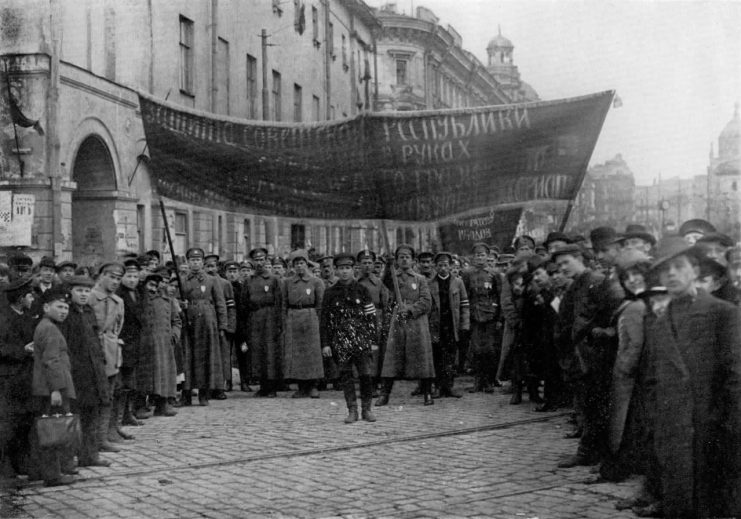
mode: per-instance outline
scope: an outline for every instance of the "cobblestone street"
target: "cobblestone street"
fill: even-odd
[[[16,491],[5,491],[0,508],[0,518],[50,517],[81,518],[93,517],[222,518],[265,517],[362,517],[633,518],[632,512],[616,512],[614,500],[631,494],[639,482],[634,479],[622,484],[583,485],[590,468],[556,469],[559,457],[575,452],[576,440],[562,439],[567,426],[565,413],[535,414],[531,405],[509,406],[507,394],[466,394],[461,400],[438,399],[433,407],[423,407],[421,397],[409,397],[413,383],[396,383],[389,407],[376,408],[377,423],[343,424],[346,409],[341,391],[323,391],[320,399],[292,400],[286,391],[276,399],[254,399],[251,393],[233,392],[226,401],[212,401],[209,407],[182,408],[175,418],[151,418],[141,427],[126,429],[138,438],[125,444],[121,453],[103,455],[114,463],[111,468],[81,468],[78,482],[68,487],[46,488],[37,483]]]

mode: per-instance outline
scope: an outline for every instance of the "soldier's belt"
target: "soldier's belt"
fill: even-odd
[[[317,306],[314,304],[305,304],[307,305],[299,304],[288,304],[287,307],[289,309],[298,309],[296,310],[305,309],[309,309],[314,308]]]

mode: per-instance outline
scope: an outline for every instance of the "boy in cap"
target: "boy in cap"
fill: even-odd
[[[322,352],[325,357],[333,356],[339,366],[341,384],[348,409],[348,415],[344,422],[348,424],[358,421],[357,397],[353,376],[353,366],[357,371],[359,377],[361,401],[361,415],[363,420],[370,422],[377,421],[371,410],[373,387],[372,377],[374,373],[371,354],[377,338],[375,314],[375,307],[366,288],[359,284],[353,277],[354,257],[349,254],[342,253],[335,256],[334,264],[338,277],[337,282],[326,290],[320,325]]]
[[[250,377],[249,356],[247,351],[242,350],[241,345],[247,341],[247,328],[248,314],[242,298],[243,283],[241,277],[241,267],[239,263],[235,261],[227,261],[224,266],[227,281],[231,284],[235,306],[236,317],[235,330],[231,337],[227,334],[230,344],[230,354],[232,350],[236,358],[239,372],[240,382],[240,389],[243,391],[250,391],[249,382]],[[228,384],[231,388],[231,377]]]
[[[140,299],[139,291],[140,277],[140,264],[136,258],[129,258],[124,260],[125,271],[116,293],[124,303],[124,320],[119,335],[122,351],[122,358],[120,388],[115,391],[117,431],[125,440],[134,438],[122,430],[118,425],[126,425],[137,426],[142,424],[137,420],[151,417],[146,406],[146,394],[137,392],[136,379],[136,367],[141,362],[146,364],[147,358],[142,359],[139,344],[141,332]]]
[[[374,272],[377,258],[375,252],[368,250],[363,250],[357,254],[356,261],[360,266],[360,275],[358,279],[358,283],[367,289],[375,306],[377,341],[378,348],[372,352],[375,382],[374,386],[380,382],[380,375],[382,368],[382,363],[385,352],[385,339],[383,336],[383,318],[385,311],[389,304],[390,296],[388,289]]]
[[[28,473],[27,459],[30,449],[29,438],[33,425],[33,404],[31,396],[31,382],[33,370],[33,335],[37,322],[32,315],[30,310],[34,300],[34,294],[31,278],[20,278],[5,286],[3,297],[8,303],[9,312],[0,328],[0,424],[5,424],[7,435],[0,435],[0,455],[4,456],[2,473],[11,477],[17,473]]]
[[[737,439],[741,417],[741,321],[737,307],[713,297],[695,286],[700,259],[680,236],[665,237],[657,247],[656,259],[650,270],[667,290],[671,298],[667,310],[646,327],[645,341],[648,361],[651,404],[653,412],[653,444],[658,464],[660,486],[663,492],[663,517],[741,517],[741,450]]]
[[[118,426],[117,421],[118,415],[117,408],[120,404],[120,400],[114,400],[116,390],[119,386],[119,372],[122,361],[122,349],[118,339],[124,320],[124,303],[116,293],[125,272],[123,264],[116,262],[109,262],[103,264],[99,269],[98,279],[89,296],[88,303],[93,309],[97,319],[99,339],[106,361],[106,374],[108,378],[111,398],[110,402],[101,408],[101,428],[99,432],[100,450],[104,452],[117,452],[121,449],[112,444],[121,441],[121,437],[118,433]]]
[[[38,415],[50,415],[51,411],[69,413],[71,409],[71,401],[76,398],[76,394],[71,371],[71,365],[66,342],[59,328],[69,313],[69,297],[67,292],[59,288],[52,288],[43,294],[42,306],[43,316],[34,332],[33,341],[33,353],[34,359],[32,381],[32,394],[36,398]],[[68,448],[40,448],[36,434],[31,434],[32,454],[46,486],[68,485],[74,482],[74,478],[62,471],[73,472],[68,466],[70,459]]]
[[[105,370],[105,361],[98,337],[98,325],[94,310],[87,304],[94,283],[92,279],[84,276],[75,276],[69,281],[70,301],[68,317],[59,327],[66,341],[71,364],[71,373],[77,396],[74,407],[79,416],[82,433],[82,442],[78,455],[78,466],[109,466],[111,462],[101,459],[99,455],[100,443],[99,431],[102,427],[101,408],[109,405],[111,398],[109,385]]]
[[[74,276],[78,265],[71,261],[64,261],[56,265],[56,272],[59,279],[62,284],[68,283]]]

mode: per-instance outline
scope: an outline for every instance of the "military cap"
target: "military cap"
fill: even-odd
[[[573,244],[569,244],[556,248],[551,254],[551,259],[556,260],[558,256],[565,255],[576,255],[583,256],[583,249],[579,245]]]
[[[616,242],[619,238],[614,228],[606,226],[603,226],[590,230],[590,239],[593,250],[600,250],[608,245]]]
[[[221,257],[217,254],[211,253],[204,255],[204,263],[213,260],[217,263],[219,262],[220,258]]]
[[[276,265],[281,265],[285,268],[287,268],[287,264],[285,260],[281,257],[280,256],[276,256],[271,260],[271,264],[275,266]]]
[[[123,275],[125,271],[124,265],[118,262],[107,262],[100,266],[98,273],[99,275],[108,272],[117,272],[121,275]]]
[[[8,302],[14,303],[21,297],[33,291],[32,277],[22,277],[13,281],[4,287],[4,289]]]
[[[547,235],[546,240],[542,243],[546,248],[551,242],[561,241],[567,244],[571,243],[572,241],[565,233],[554,231],[556,232],[551,232]]]
[[[57,264],[56,267],[56,272],[60,272],[63,269],[68,267],[74,269],[72,270],[76,270],[78,266],[77,263],[72,262],[67,260]]]
[[[329,256],[325,256],[318,259],[318,262],[321,264],[319,265],[323,264],[328,261],[331,262],[335,261],[334,260],[334,256],[328,255]]]
[[[157,271],[158,272],[153,272],[148,274],[145,278],[144,282],[145,284],[149,282],[150,281],[154,281],[158,283],[162,282],[165,278]],[[169,274],[167,278],[169,281]]]
[[[519,249],[523,244],[523,242],[529,242],[531,248],[534,249],[536,244],[535,239],[528,235],[523,235],[519,236],[515,239],[514,244],[515,249]]]
[[[441,259],[446,258],[448,259],[448,262],[452,264],[453,260],[454,259],[452,254],[448,252],[444,251],[441,251],[434,256],[434,263],[437,264]]]
[[[291,252],[289,256],[289,260],[292,266],[297,260],[304,260],[308,266],[309,261],[308,252],[304,249],[298,249]]]
[[[617,241],[621,242],[628,239],[635,238],[641,239],[648,243],[650,243],[652,246],[656,244],[656,238],[652,234],[648,232],[644,225],[636,224],[630,224],[626,227],[626,231],[618,237]]]
[[[93,279],[88,276],[74,275],[67,284],[70,289],[76,286],[90,287],[91,289],[95,283]]]
[[[245,268],[254,269],[255,267],[253,263],[249,260],[245,260],[241,262],[239,266],[240,269]]]
[[[413,247],[411,245],[407,244],[400,244],[396,249],[394,255],[396,257],[398,257],[400,251],[405,250],[409,251],[413,260],[415,257],[415,251]]]
[[[33,266],[33,262],[32,258],[22,252],[18,251],[13,254],[9,256],[8,261],[9,266],[15,267],[20,271],[24,266],[26,270]]]
[[[371,258],[375,263],[376,259],[376,253],[368,249],[364,249],[358,253],[356,257],[356,260],[358,263],[365,259]]]
[[[151,257],[156,258],[158,261],[161,260],[161,256],[159,251],[154,249],[146,252],[146,254],[150,256]]]
[[[69,294],[67,290],[61,287],[52,287],[44,292],[41,296],[41,300],[43,304],[51,304],[52,302],[59,301],[66,303],[69,303]]]
[[[472,253],[475,253],[477,248],[482,248],[485,250],[486,254],[490,254],[491,250],[490,246],[483,242],[477,242],[472,245],[471,250]]]
[[[233,269],[238,270],[240,267],[239,263],[233,260],[229,260],[224,263],[224,269],[227,270]]]
[[[205,255],[205,251],[201,248],[195,247],[187,250],[185,255],[187,260],[188,259],[195,258],[199,258],[203,259]]]
[[[139,260],[134,258],[128,258],[130,259],[125,259],[123,263],[126,272],[127,271],[140,271],[141,269]]]
[[[140,267],[145,268],[143,267],[148,267],[153,258],[147,254],[144,254],[137,257],[137,261]]]
[[[433,260],[435,256],[432,252],[428,251],[423,251],[418,254],[417,258],[418,260],[429,259]]]
[[[258,247],[253,249],[249,252],[249,257],[250,259],[254,259],[255,255],[259,253],[262,253],[267,259],[268,251],[266,248],[262,247]]]
[[[333,262],[336,267],[348,265],[353,267],[355,264],[355,258],[351,253],[337,253],[333,258]]]
[[[43,256],[40,261],[39,264],[39,268],[46,267],[46,268],[50,268],[54,270],[56,270],[56,264],[53,259],[52,257],[47,256]]]
[[[697,239],[697,243],[718,243],[724,247],[733,247],[734,243],[732,239],[727,235],[722,233],[716,232],[710,232]]]
[[[679,235],[684,236],[690,233],[708,234],[716,232],[716,228],[712,224],[707,221],[703,219],[690,219],[682,224],[679,229]]]

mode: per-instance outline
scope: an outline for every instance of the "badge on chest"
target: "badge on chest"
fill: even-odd
[[[201,285],[200,288],[202,293],[205,293],[206,291],[206,287],[205,285]]]
[[[306,293],[307,295],[311,295],[311,290],[310,288],[306,288]]]
[[[415,283],[411,283],[411,288],[414,290],[418,289],[417,288],[417,284]]]
[[[488,281],[484,283],[484,288],[488,290],[492,289],[492,283]]]
[[[268,285],[266,285],[264,286],[264,290],[267,294],[269,291],[270,290]]]

